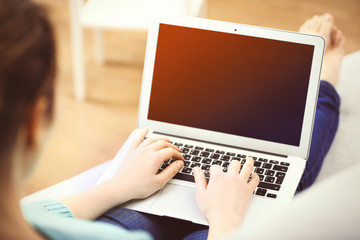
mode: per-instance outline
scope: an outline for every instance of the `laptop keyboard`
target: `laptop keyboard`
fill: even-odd
[[[204,148],[204,147],[185,144],[178,142],[170,142],[181,149],[181,154],[185,157],[184,166],[178,174],[173,178],[193,182],[194,182],[194,177],[192,173],[194,167],[199,167],[204,171],[207,182],[211,176],[209,172],[211,165],[218,165],[222,167],[224,172],[227,172],[230,161],[237,160],[241,162],[241,169],[245,162],[247,156],[241,153],[227,152],[210,148]],[[254,170],[259,176],[260,182],[254,193],[256,195],[271,198],[276,198],[277,194],[275,193],[279,191],[286,175],[290,163],[264,158],[259,158],[255,156],[251,156],[254,160]],[[159,173],[176,160],[174,159],[169,159],[163,163],[158,171]]]

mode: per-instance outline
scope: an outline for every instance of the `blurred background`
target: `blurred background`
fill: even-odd
[[[113,30],[103,30],[103,46],[104,60],[101,65],[96,62],[93,51],[93,30],[84,28],[83,32],[84,44],[84,58],[86,77],[86,98],[82,101],[77,101],[74,97],[70,18],[70,2],[78,0],[35,0],[47,8],[56,32],[58,64],[57,81],[57,118],[53,127],[53,132],[43,153],[42,159],[38,165],[32,177],[27,181],[25,195],[29,194],[73,176],[85,170],[108,160],[112,159],[132,130],[136,128],[138,106],[147,35],[147,31]],[[360,0],[207,0],[206,17],[212,19],[252,25],[296,31],[303,22],[314,15],[328,12],[333,14],[337,26],[344,34],[346,38],[345,55],[360,49]]]

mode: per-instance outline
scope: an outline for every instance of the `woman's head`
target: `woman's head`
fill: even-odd
[[[51,122],[53,111],[54,85],[56,64],[55,55],[55,46],[51,24],[48,19],[44,10],[35,4],[28,0],[0,0],[0,133],[0,162],[6,160],[12,152],[20,134],[24,131],[24,140],[31,148],[32,140],[31,131],[36,130],[36,118],[41,117],[41,122]]]

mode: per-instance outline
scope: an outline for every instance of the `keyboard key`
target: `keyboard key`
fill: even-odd
[[[192,155],[196,155],[196,156],[201,152],[198,150],[191,150],[190,153]]]
[[[173,142],[171,141],[168,142],[171,144],[173,144]]]
[[[192,168],[186,167],[184,167],[181,171],[182,173],[191,174],[192,170]]]
[[[187,148],[182,148],[181,151],[181,153],[185,154],[189,152],[191,150]]]
[[[276,182],[274,183],[278,184],[282,184],[284,179],[284,177],[277,177]]]
[[[211,154],[208,152],[201,152],[200,155],[202,157],[207,157]]]
[[[260,167],[262,163],[258,161],[255,161],[254,163],[254,167]]]
[[[224,155],[220,158],[220,160],[225,161],[229,161],[230,160],[230,156]]]
[[[161,167],[163,169],[164,169],[170,165],[169,163],[164,162]]]
[[[223,161],[215,160],[214,160],[212,164],[213,165],[217,165],[221,166],[222,162]]]
[[[186,160],[190,160],[192,156],[190,155],[184,155],[184,159]]]
[[[203,150],[204,148],[203,147],[195,146],[195,149],[198,150]]]
[[[190,161],[184,161],[184,166],[187,167],[190,165]]]
[[[200,163],[195,162],[191,164],[191,168],[198,167],[202,166],[201,165]]]
[[[221,154],[221,155],[225,154],[225,151],[218,150],[217,149],[215,153]]]
[[[246,155],[241,154],[237,154],[237,157],[242,158],[246,158]]]
[[[205,151],[210,152],[214,152],[214,149],[206,148]]]
[[[204,160],[203,158],[202,163],[207,164],[211,164],[212,160],[207,158],[205,159]]]
[[[269,169],[271,169],[273,165],[268,163],[263,163],[262,168]]]
[[[205,177],[208,178],[210,177],[210,175],[209,171],[204,171]]]
[[[227,168],[228,167],[230,163],[228,162],[223,162],[222,167]]]
[[[226,155],[229,156],[235,156],[235,153],[229,152],[227,152]]]
[[[259,158],[259,161],[267,163],[265,162],[268,162],[268,160],[264,158]]]
[[[200,162],[202,158],[197,156],[194,156],[191,160],[191,161],[196,162]]]
[[[286,162],[281,162],[280,165],[287,166],[291,165],[290,164]]]
[[[270,198],[275,198],[278,196],[276,194],[268,193],[266,196]]]
[[[171,158],[169,162],[170,164],[176,161],[176,159],[172,158]]]
[[[241,162],[241,164],[245,164],[246,160],[247,159],[242,159]]]
[[[281,186],[280,185],[263,182],[260,182],[258,186],[258,187],[265,188],[277,191],[279,191]]]
[[[264,169],[260,168],[257,168],[256,167],[255,172],[259,174],[263,174],[264,173]]]
[[[273,183],[274,183],[275,179],[275,177],[267,176],[266,177],[264,181],[266,182]]]
[[[227,173],[226,172],[229,170],[227,168],[223,168],[223,172]]]
[[[201,168],[202,169],[206,171],[209,171],[211,166],[212,165],[204,164],[203,164]]]
[[[274,160],[270,160],[270,163],[275,164],[279,164],[279,161]]]
[[[264,175],[258,174],[260,182],[261,181],[263,181],[264,177]]]
[[[195,146],[186,144],[185,147],[188,148],[193,148]]]
[[[236,160],[241,161],[241,158],[235,157],[234,157],[230,160]]]
[[[277,172],[276,175],[276,177],[285,177],[285,175],[286,173],[281,172]]]
[[[251,156],[248,156],[253,158],[253,160],[257,160],[257,157]]]
[[[264,196],[266,195],[267,189],[259,188],[258,188],[255,194],[257,195]]]
[[[209,157],[216,160],[220,158],[220,155],[218,154],[213,154]]]
[[[266,170],[265,173],[265,175],[272,176],[274,176],[275,172],[275,171],[270,170]]]
[[[173,144],[179,147],[180,147],[184,145],[181,143],[174,142],[176,143]]]
[[[174,179],[178,179],[187,181],[192,182],[194,182],[194,176],[192,175],[185,174],[181,173],[177,173],[174,177]]]
[[[273,170],[285,172],[287,172],[288,168],[288,167],[276,165],[273,167]]]

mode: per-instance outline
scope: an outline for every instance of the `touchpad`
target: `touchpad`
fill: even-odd
[[[159,194],[151,206],[151,210],[158,212],[165,216],[168,216],[182,219],[202,224],[208,225],[206,220],[197,204],[195,197],[195,188],[183,186],[178,185],[169,183],[163,189]]]

